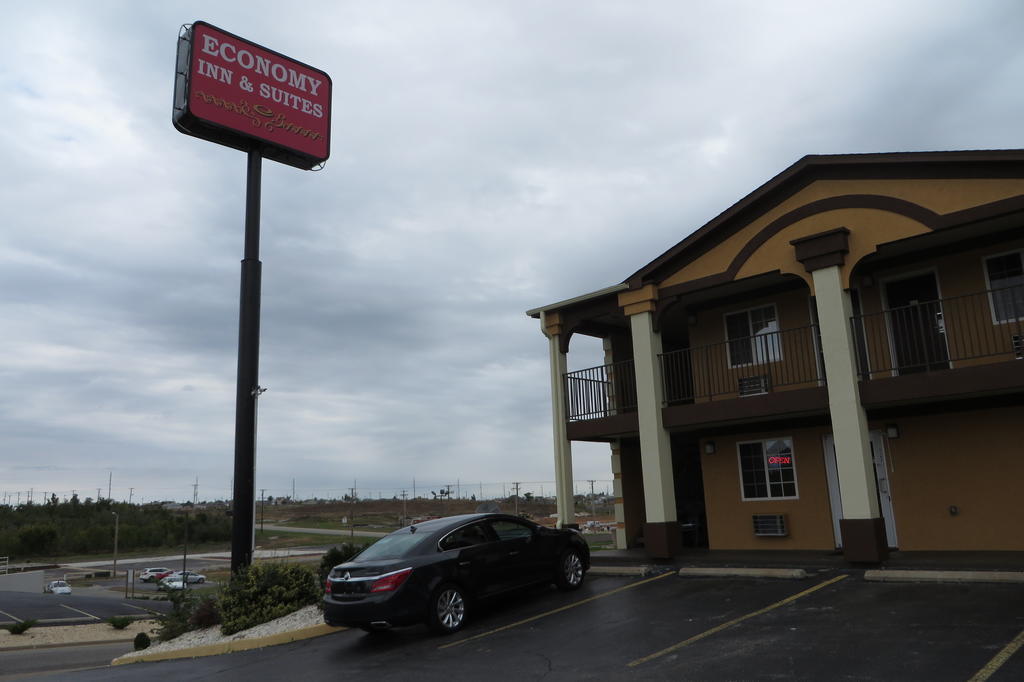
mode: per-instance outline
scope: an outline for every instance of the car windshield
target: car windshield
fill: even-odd
[[[423,544],[429,534],[419,534],[408,532],[399,532],[382,538],[362,551],[353,561],[358,562],[376,561],[377,560],[399,558],[407,555]]]

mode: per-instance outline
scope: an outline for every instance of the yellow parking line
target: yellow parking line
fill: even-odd
[[[669,572],[614,589],[573,603],[535,616],[454,642],[439,646],[438,649],[444,649],[456,646],[498,633],[575,607],[648,583],[674,575],[674,572]]]
[[[968,681],[971,682],[984,682],[1002,666],[1024,643],[1024,630],[1005,647]]]
[[[815,586],[793,595],[759,610],[734,619],[662,650],[642,658],[630,662],[627,667],[635,667],[670,653],[711,635],[726,629],[745,620],[758,616],[785,605],[839,581],[847,577],[847,575],[839,575]]]

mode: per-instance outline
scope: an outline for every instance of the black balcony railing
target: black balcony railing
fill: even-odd
[[[637,397],[635,371],[633,359],[615,363],[567,373],[565,377],[567,420],[574,421],[607,417],[636,410]]]
[[[723,395],[734,398],[769,393],[781,387],[802,384],[813,386],[824,384],[824,376],[819,359],[816,325],[733,339],[723,342],[665,353],[660,356],[666,404],[677,404],[703,399],[712,400]]]
[[[857,341],[858,369],[862,379],[871,379],[1007,360],[1024,359],[1024,286],[1015,286],[909,305],[851,318],[853,333]]]

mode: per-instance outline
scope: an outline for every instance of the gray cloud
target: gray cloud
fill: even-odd
[[[616,283],[806,153],[1018,147],[1024,65],[1018,45],[1024,11],[1011,1],[882,3],[467,2],[454,2],[294,3],[283,16],[277,3],[189,2],[163,6],[125,2],[25,4],[8,10],[8,51],[0,76],[5,112],[0,138],[7,161],[0,169],[0,490],[104,488],[112,471],[115,497],[188,499],[198,475],[201,497],[227,496],[232,468],[238,293],[244,202],[244,154],[177,134],[169,124],[174,45],[179,24],[201,18],[326,70],[334,81],[332,158],[322,172],[306,173],[265,161],[263,182],[261,383],[271,388],[260,400],[257,485],[277,494],[324,494],[350,487],[386,490],[430,486],[553,479],[546,342],[524,310]],[[576,445],[576,478],[611,479],[606,447]],[[569,360],[576,368],[601,363],[599,343],[576,338]]]

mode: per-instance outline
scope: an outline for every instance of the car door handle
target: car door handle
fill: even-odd
[[[516,556],[520,554],[520,551],[518,550],[514,550],[509,553],[509,556]]]
[[[472,563],[469,561],[460,561],[458,565],[461,567],[469,566]]]

